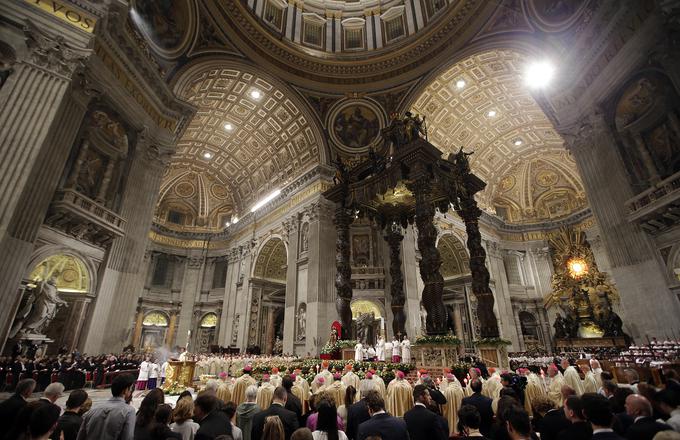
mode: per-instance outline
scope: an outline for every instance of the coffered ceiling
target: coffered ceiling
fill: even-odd
[[[561,138],[534,99],[522,78],[529,60],[518,52],[506,50],[491,50],[464,59],[442,73],[428,84],[413,106],[414,111],[427,117],[429,141],[446,153],[456,152],[461,147],[475,153],[469,158],[473,171],[489,184],[479,199],[488,211],[495,212],[496,206],[512,206],[513,215],[508,220],[522,223],[539,221],[564,216],[585,205],[583,188],[574,163],[565,149]],[[537,196],[548,197],[547,192],[560,199],[565,198],[563,205],[570,208],[556,208],[551,216],[545,209],[538,213],[535,207]],[[535,175],[540,168],[551,176],[537,181]],[[512,189],[507,187],[512,182]]]

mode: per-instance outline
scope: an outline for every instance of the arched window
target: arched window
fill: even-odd
[[[214,313],[209,313],[204,316],[200,322],[199,326],[202,328],[212,328],[216,327],[217,323],[217,315]]]
[[[144,317],[143,324],[145,326],[168,327],[168,320],[166,315],[160,312],[150,312]]]
[[[90,278],[89,273],[83,261],[75,256],[64,254],[56,254],[45,259],[35,266],[29,276],[30,282],[37,283],[54,278],[57,289],[61,292],[87,293],[90,288]]]

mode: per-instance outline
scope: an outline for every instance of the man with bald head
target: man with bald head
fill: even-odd
[[[627,397],[625,403],[626,412],[630,417],[634,419],[634,423],[627,429],[625,437],[629,440],[652,440],[658,432],[672,429],[669,425],[655,421],[652,417],[652,406],[648,399],[643,396],[636,394],[632,394]]]

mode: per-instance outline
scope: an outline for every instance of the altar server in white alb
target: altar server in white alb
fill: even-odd
[[[407,336],[408,335],[405,335],[401,343],[401,361],[405,363],[409,363],[411,359],[410,342]]]
[[[394,339],[392,342],[392,363],[396,363],[400,362],[401,356],[401,347],[400,343],[396,337],[396,335]]]
[[[146,388],[149,377],[150,365],[149,359],[151,359],[147,356],[144,361],[142,361],[139,367],[139,374],[137,379],[136,388],[138,390],[145,390]]]
[[[378,361],[384,362],[385,360],[385,343],[384,339],[381,335],[378,339],[376,346],[376,356]]]
[[[393,348],[392,344],[389,340],[385,342],[384,351],[384,358],[389,361],[390,359],[391,361],[392,352],[392,348]]]
[[[355,362],[361,362],[363,359],[363,345],[359,342],[358,341],[354,348],[355,349],[354,358]]]

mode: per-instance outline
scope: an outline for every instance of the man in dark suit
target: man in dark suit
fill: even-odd
[[[536,422],[536,431],[540,433],[541,440],[556,440],[560,432],[564,431],[570,426],[570,422],[566,417],[563,408],[554,408],[554,405],[552,409],[548,410],[542,418]]]
[[[349,406],[347,410],[347,415],[346,434],[349,440],[354,440],[357,438],[358,428],[360,424],[370,419],[366,397],[369,392],[373,389],[372,382],[367,380],[363,380],[360,385],[360,390],[361,400]]]
[[[13,425],[18,414],[26,405],[26,399],[31,396],[36,386],[36,382],[32,379],[23,379],[17,383],[15,393],[6,400],[0,404],[0,425],[3,429],[7,429]]]
[[[566,418],[572,423],[567,428],[559,433],[557,437],[558,440],[590,440],[592,437],[592,428],[588,422],[586,422],[583,413],[583,404],[580,398],[576,396],[569,396],[564,403],[564,411]]]
[[[260,440],[262,436],[266,418],[270,416],[278,416],[282,423],[285,433],[285,440],[289,440],[292,434],[299,426],[297,415],[292,411],[285,409],[287,398],[287,393],[284,387],[279,386],[274,391],[271,407],[255,415],[253,419],[253,423],[251,440]]]
[[[493,420],[492,399],[489,398],[481,394],[482,388],[482,383],[480,379],[475,379],[469,384],[473,392],[471,396],[467,397],[462,400],[462,405],[472,405],[478,409],[481,418],[480,431],[484,436],[489,437]]]
[[[627,397],[625,403],[626,413],[634,419],[634,422],[628,429],[625,437],[629,440],[651,440],[658,432],[672,429],[669,425],[655,421],[652,417],[652,405],[646,397],[636,394],[634,394]]]
[[[586,393],[581,396],[583,407],[584,416],[590,423],[593,430],[592,440],[625,440],[611,429],[614,417],[610,403],[606,397],[596,393]]]
[[[391,416],[385,412],[385,407],[384,400],[377,391],[372,390],[367,393],[366,398],[370,419],[360,424],[358,429],[357,440],[364,440],[370,436],[378,436],[383,439],[396,440],[409,440],[408,430],[406,424],[402,419]]]
[[[294,384],[294,380],[289,375],[285,375],[282,380],[282,385],[285,389],[287,394],[287,398],[285,408],[286,409],[295,413],[298,420],[299,425],[301,426],[302,410],[302,404],[299,398],[293,394],[292,395],[291,389]]]
[[[411,440],[446,440],[449,434],[442,429],[441,417],[428,409],[432,403],[429,391],[424,385],[416,385],[413,391],[414,407],[403,415],[406,423],[409,435]]]
[[[211,440],[220,435],[227,435],[231,436],[232,432],[230,420],[224,412],[219,410],[219,401],[214,394],[206,393],[197,397],[194,403],[194,419],[200,426],[195,436],[195,440]]]

